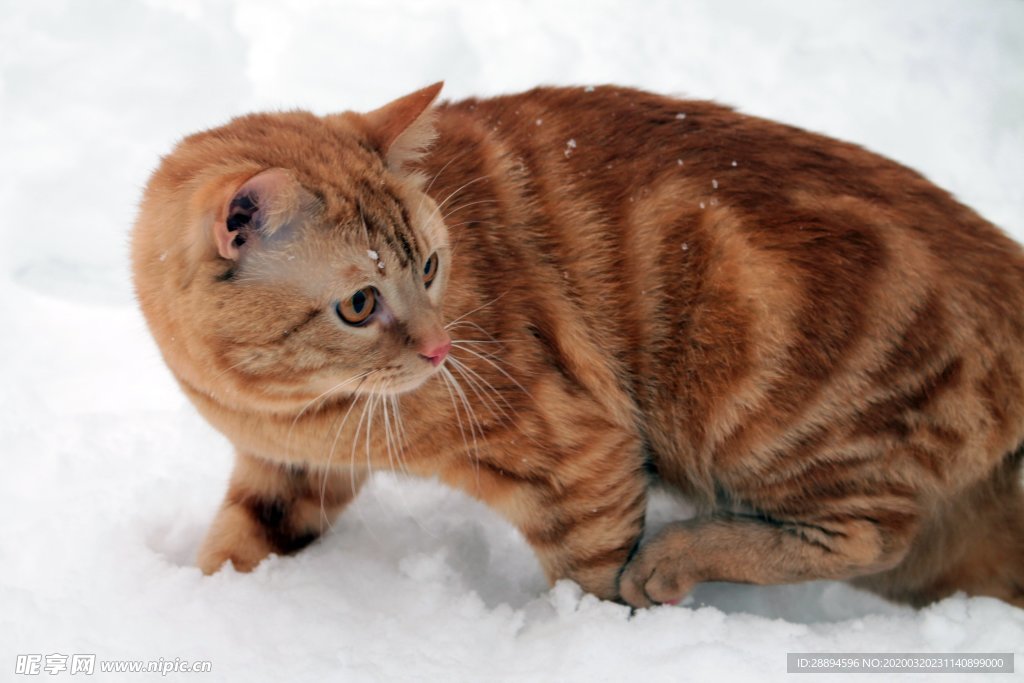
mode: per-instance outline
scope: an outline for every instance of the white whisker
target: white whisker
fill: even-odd
[[[371,370],[343,381],[331,387],[307,403],[294,418],[287,433],[285,443],[285,453],[289,451],[291,436],[294,429],[297,423],[302,416],[315,402],[323,398],[337,390],[354,381],[360,380],[368,376],[375,371]]]
[[[479,340],[459,339],[458,342],[462,344],[503,344],[506,343],[502,340]]]
[[[231,365],[215,375],[211,380],[212,381],[216,380],[232,370],[237,368],[249,361],[248,357],[243,359]]]
[[[469,311],[449,322],[445,325],[445,329],[449,329],[454,325],[462,321],[469,316],[495,303],[511,291],[512,290],[506,290],[506,291],[487,302]]]
[[[471,427],[471,435],[473,442],[473,451],[471,452],[462,419],[460,415],[460,409],[455,397],[455,393],[453,387],[456,381],[454,377],[448,369],[442,366],[441,369],[441,375],[445,382],[450,398],[453,407],[453,411],[466,449],[467,455],[475,469],[477,483],[479,486],[479,471],[478,459],[474,459],[473,452],[478,453],[475,435]],[[469,418],[467,413],[467,423]]]
[[[434,183],[443,172],[454,162],[458,159],[463,157],[468,152],[464,151],[461,153],[454,156],[437,171],[423,192],[424,194],[429,196],[429,192]]]
[[[476,323],[468,320],[461,320],[445,328],[449,330],[457,330],[465,326],[473,328],[489,338],[488,340],[466,339],[460,339],[459,341],[464,343],[487,344],[496,344],[521,343],[531,341],[525,338],[507,337],[497,339],[486,330]]]
[[[405,439],[404,434],[404,429],[400,424],[400,414],[396,395],[381,394],[381,401],[384,416],[386,445],[393,471],[408,475],[401,453]],[[424,526],[418,515],[413,513],[408,500],[404,497],[400,497],[400,502],[408,517],[414,521],[423,533],[435,538],[438,536]],[[394,418],[394,425],[390,423]],[[387,408],[390,402],[391,409]],[[395,456],[392,461],[392,452]],[[397,461],[398,468],[394,467]]]
[[[479,422],[461,385],[451,372],[444,368],[445,375],[452,381],[452,386],[460,400],[465,411],[468,423],[470,427],[470,434],[473,441],[473,460],[477,483],[479,487],[479,463],[480,457],[479,444],[477,438],[478,433],[482,441],[484,438],[484,432]]]
[[[473,219],[469,219],[461,222],[452,224],[446,223],[446,227],[450,230],[471,224],[495,226],[500,227],[501,224],[491,221]]]
[[[521,433],[527,440],[536,445],[540,445],[536,438],[524,429],[514,418],[517,412],[515,408],[508,400],[503,393],[495,388],[491,382],[478,372],[466,361],[455,357],[454,353],[448,357],[453,363],[452,367],[458,370],[473,388],[475,383],[480,390],[476,393],[486,405],[482,397],[487,396],[491,402],[502,414],[507,419],[507,423]],[[528,397],[529,393],[522,386],[516,383]],[[508,410],[501,408],[498,404],[499,399]],[[488,409],[494,414],[494,410],[487,404]],[[488,395],[488,389],[493,396]],[[467,376],[467,372],[473,376]]]
[[[439,203],[434,211],[428,218],[426,222],[429,223],[434,217],[444,206],[449,201],[460,192],[479,181],[488,179],[489,175],[483,175],[467,182],[449,194],[444,200]]]
[[[353,436],[350,451],[350,469],[355,471],[356,450],[359,442],[364,420],[367,420],[367,429],[369,432],[369,421],[367,418],[370,406],[374,396],[375,383],[364,395],[363,409],[356,426],[356,430]],[[364,526],[368,530],[375,541],[379,541],[379,539],[374,531],[372,526],[367,524],[361,510],[357,506],[357,513]],[[372,468],[367,467],[366,472],[367,479],[372,475]]]
[[[453,208],[443,215],[441,220],[446,220],[451,216],[471,206],[487,204],[495,204],[499,203],[498,200],[490,199],[471,201]]]
[[[392,405],[392,412],[395,422],[396,437],[398,441],[396,454],[401,468],[404,473],[409,473],[405,465],[402,457],[402,453],[408,441],[403,419],[400,410],[400,402],[398,396],[392,394],[390,398]]]
[[[496,400],[488,394],[484,387],[488,387],[490,391],[502,399],[508,408],[514,412],[510,404],[483,378],[473,369],[453,356],[449,356],[453,369],[459,373],[467,382],[470,388],[498,422],[504,422],[510,418],[508,412],[498,404]]]
[[[453,342],[453,347],[470,353],[488,363],[528,396],[531,396],[529,391],[496,362],[486,355],[471,348],[460,346]]]
[[[324,507],[326,492],[327,479],[331,466],[331,461],[334,455],[338,440],[351,413],[360,397],[357,393],[353,393],[350,404],[335,432],[323,471],[320,488],[320,500],[321,514],[327,525],[328,529],[331,528],[331,521],[327,515]],[[354,499],[357,492],[355,485],[355,476],[350,477],[351,483],[351,494]],[[366,380],[365,376],[356,387],[357,391]]]
[[[390,468],[394,471],[400,471],[396,464],[400,465],[400,461],[397,457],[398,446],[395,442],[396,436],[392,428],[389,406],[392,396],[386,395],[382,395],[381,405],[383,413],[383,417],[385,438],[385,446],[387,453]]]

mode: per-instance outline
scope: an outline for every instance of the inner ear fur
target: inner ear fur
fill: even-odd
[[[434,112],[431,106],[439,95],[444,84],[440,81],[395,100],[377,109],[362,115],[364,126],[372,144],[383,154],[389,169],[396,172],[401,171],[403,166],[423,154],[437,136],[433,124]]]
[[[282,168],[270,168],[251,175],[230,177],[223,187],[219,199],[212,229],[212,242],[221,258],[236,260],[246,251],[256,248],[261,244],[279,234],[283,228],[291,224],[312,208],[313,199],[295,179],[291,172]]]

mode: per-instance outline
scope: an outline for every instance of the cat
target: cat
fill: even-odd
[[[784,583],[818,579],[844,580],[917,607],[961,590],[1024,606],[1024,497],[1020,475],[1024,437],[1024,253],[1013,240],[914,171],[850,144],[710,104],[617,87],[546,87],[515,95],[437,103],[440,82],[368,112],[319,116],[299,111],[247,115],[186,138],[161,162],[145,190],[132,238],[136,296],[166,362],[199,412],[234,444],[238,455],[225,499],[198,554],[198,567],[209,574],[228,562],[247,572],[271,553],[292,554],[322,535],[374,469],[437,477],[494,507],[522,532],[551,581],[569,577],[590,593],[637,607],[680,601],[698,581]],[[697,517],[667,525],[641,544],[647,496],[656,484],[694,500]]]

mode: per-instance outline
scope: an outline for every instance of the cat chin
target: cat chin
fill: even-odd
[[[384,384],[368,385],[352,391],[340,390],[336,395],[367,396],[371,395],[382,396],[396,396],[409,393],[418,389],[442,371],[444,364],[423,374],[407,378],[401,378],[396,381],[388,381]]]

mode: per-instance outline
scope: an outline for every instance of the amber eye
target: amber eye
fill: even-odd
[[[425,287],[429,287],[435,278],[438,268],[438,257],[436,252],[429,257],[424,266],[423,271],[423,280]]]
[[[377,298],[375,289],[370,286],[359,290],[347,299],[340,302],[336,305],[337,312],[343,321],[351,325],[362,325],[367,321],[375,310]]]

